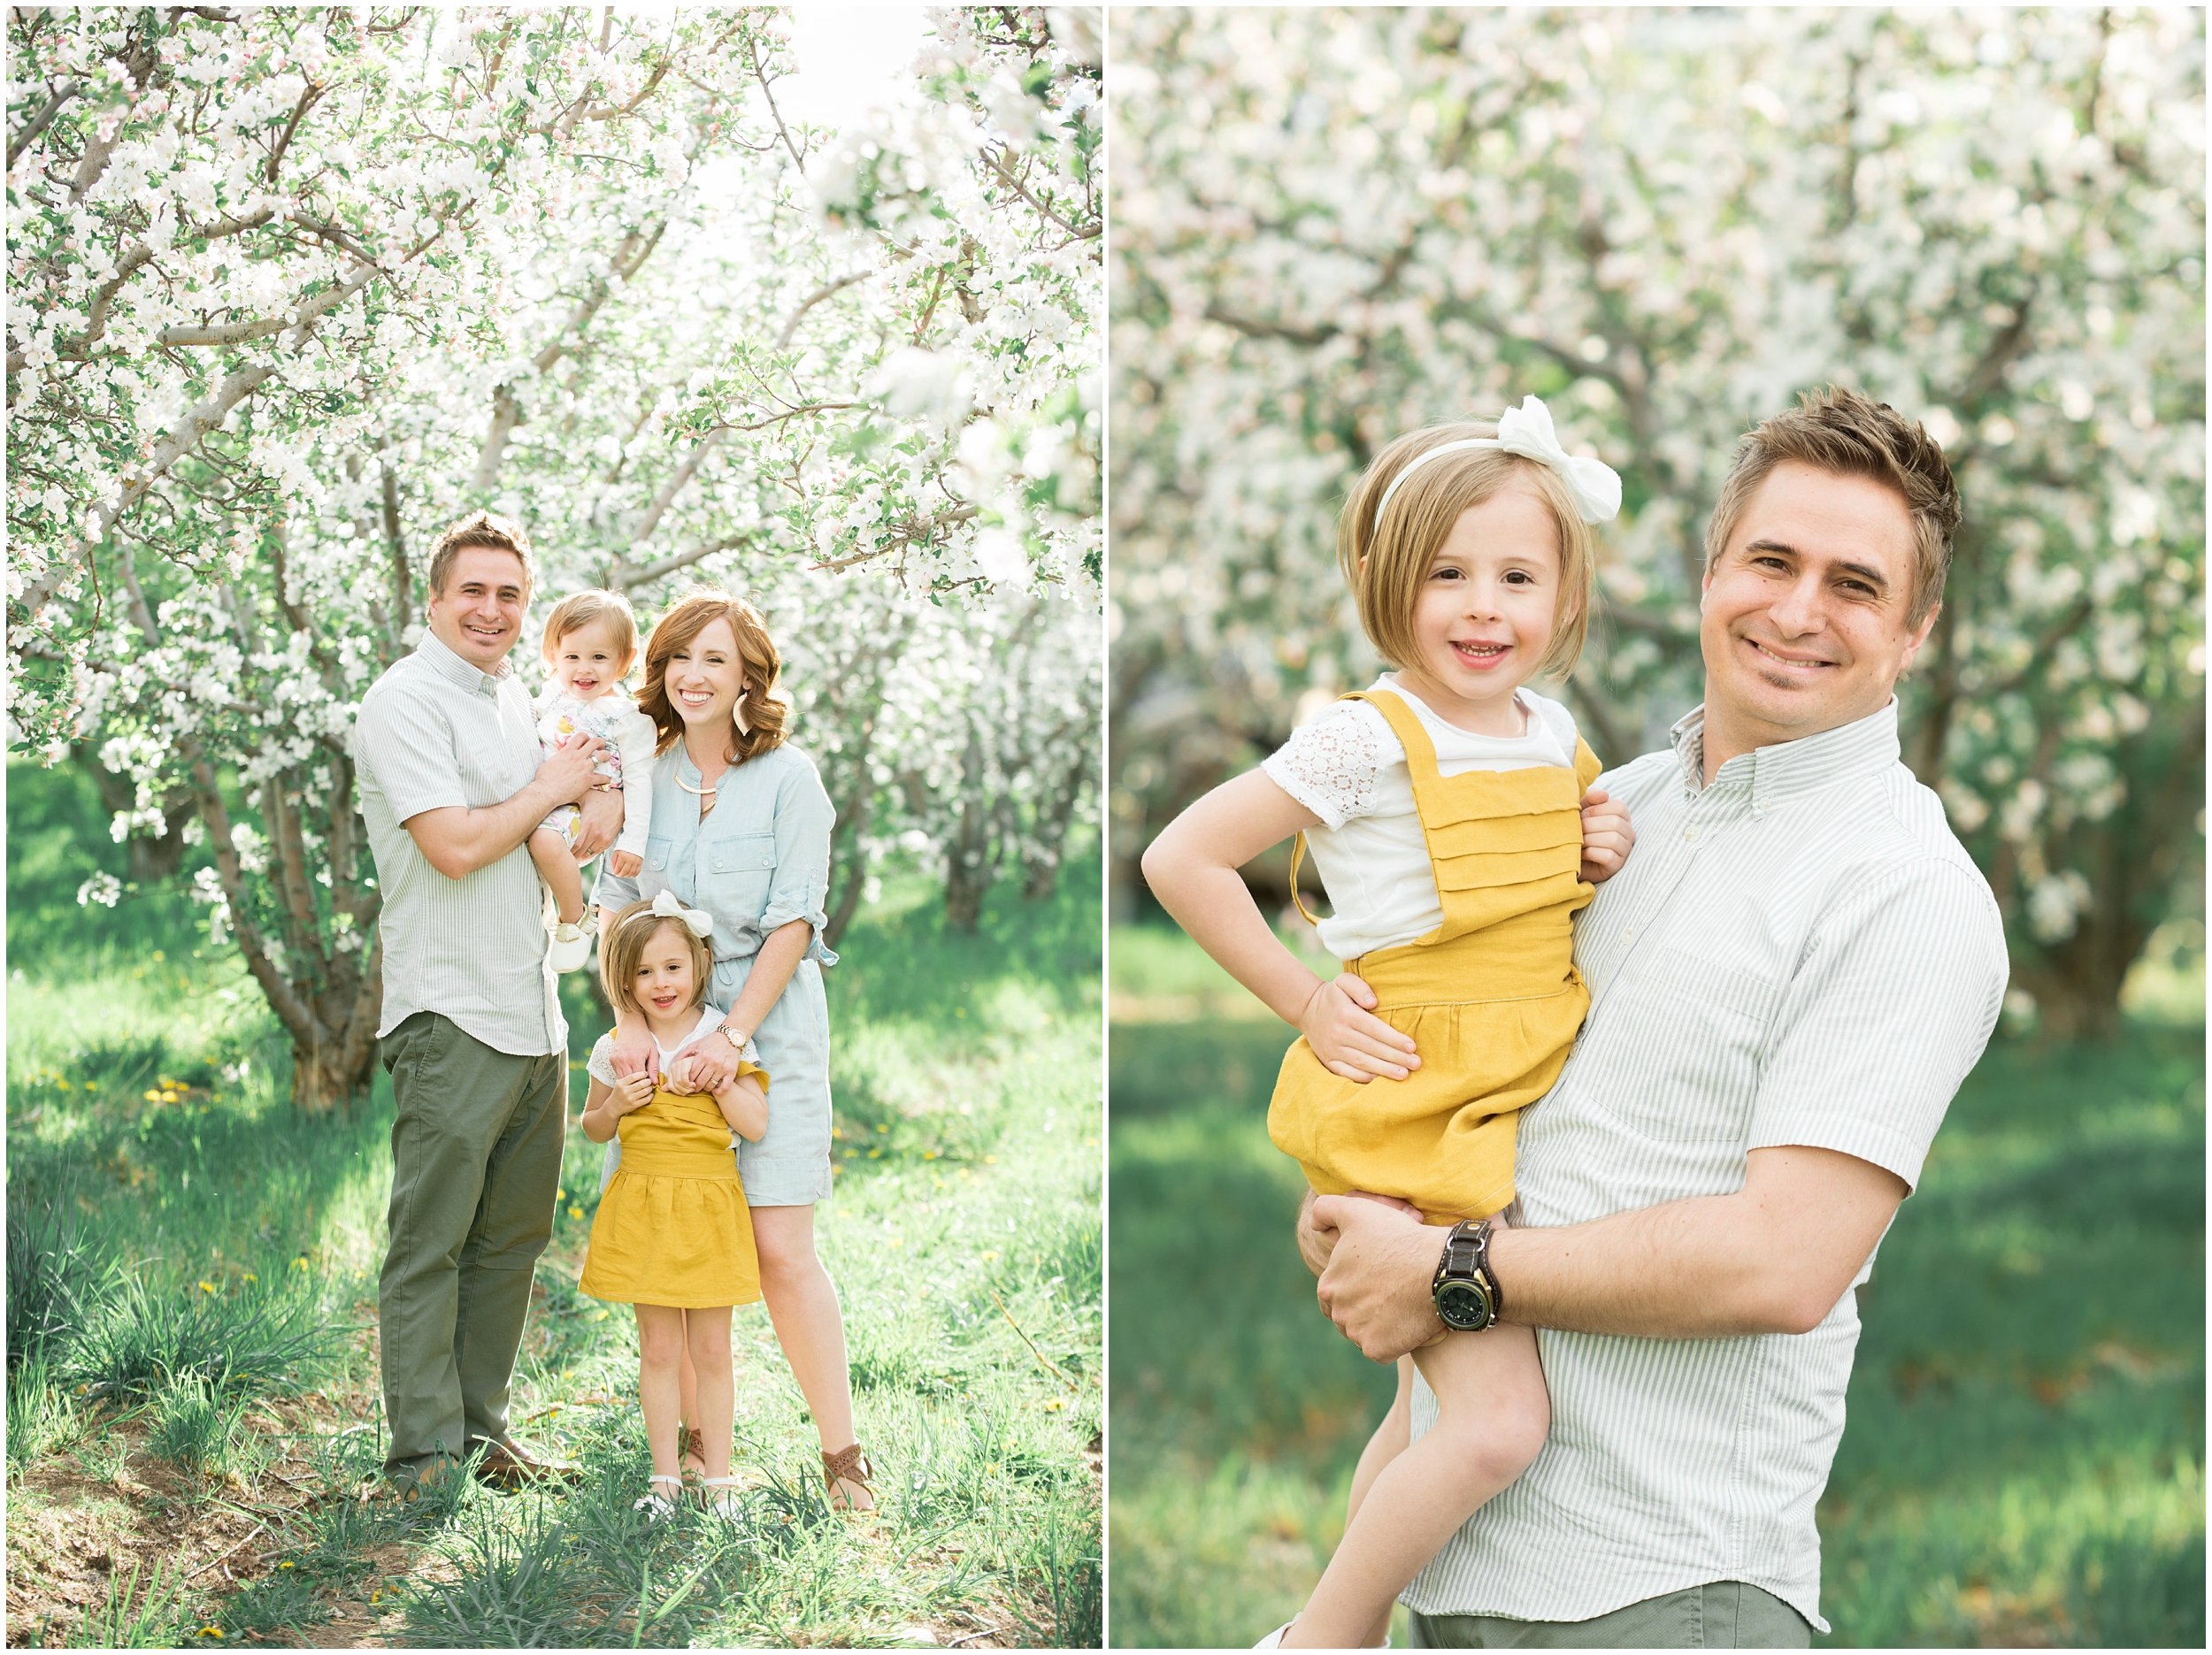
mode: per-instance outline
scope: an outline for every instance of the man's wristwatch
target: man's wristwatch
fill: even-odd
[[[1502,1312],[1502,1295],[1486,1254],[1492,1226],[1486,1221],[1461,1221],[1449,1231],[1432,1283],[1432,1303],[1448,1330],[1480,1331],[1493,1325]]]

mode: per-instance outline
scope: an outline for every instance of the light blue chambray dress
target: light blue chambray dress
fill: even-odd
[[[655,763],[650,832],[639,876],[629,879],[603,870],[595,889],[595,906],[615,909],[668,889],[682,902],[711,914],[714,971],[708,999],[719,1007],[734,1005],[766,935],[797,919],[815,928],[810,950],[754,1036],[769,1082],[769,1122],[762,1140],[739,1145],[739,1166],[748,1203],[752,1207],[812,1205],[830,1194],[831,1103],[826,996],[820,970],[837,960],[822,941],[833,810],[811,760],[787,743],[727,770],[720,779],[714,809],[702,820],[698,812],[699,772],[680,743]],[[619,1138],[609,1142],[602,1176],[603,1193],[620,1161]]]

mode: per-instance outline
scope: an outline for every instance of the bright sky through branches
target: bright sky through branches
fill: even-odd
[[[776,84],[776,102],[785,117],[841,129],[864,118],[871,109],[902,102],[911,85],[909,69],[929,26],[926,11],[912,6],[796,5],[789,10],[789,33],[799,73]]]

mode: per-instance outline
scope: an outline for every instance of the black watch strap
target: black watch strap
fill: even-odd
[[[1455,1225],[1448,1236],[1432,1283],[1432,1299],[1446,1326],[1460,1330],[1480,1330],[1493,1325],[1502,1314],[1502,1293],[1487,1256],[1491,1226],[1487,1220],[1464,1220]]]

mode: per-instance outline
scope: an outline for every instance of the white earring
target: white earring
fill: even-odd
[[[749,734],[749,725],[746,716],[744,708],[745,686],[741,685],[740,694],[733,709],[733,717],[735,727],[741,735]]]

